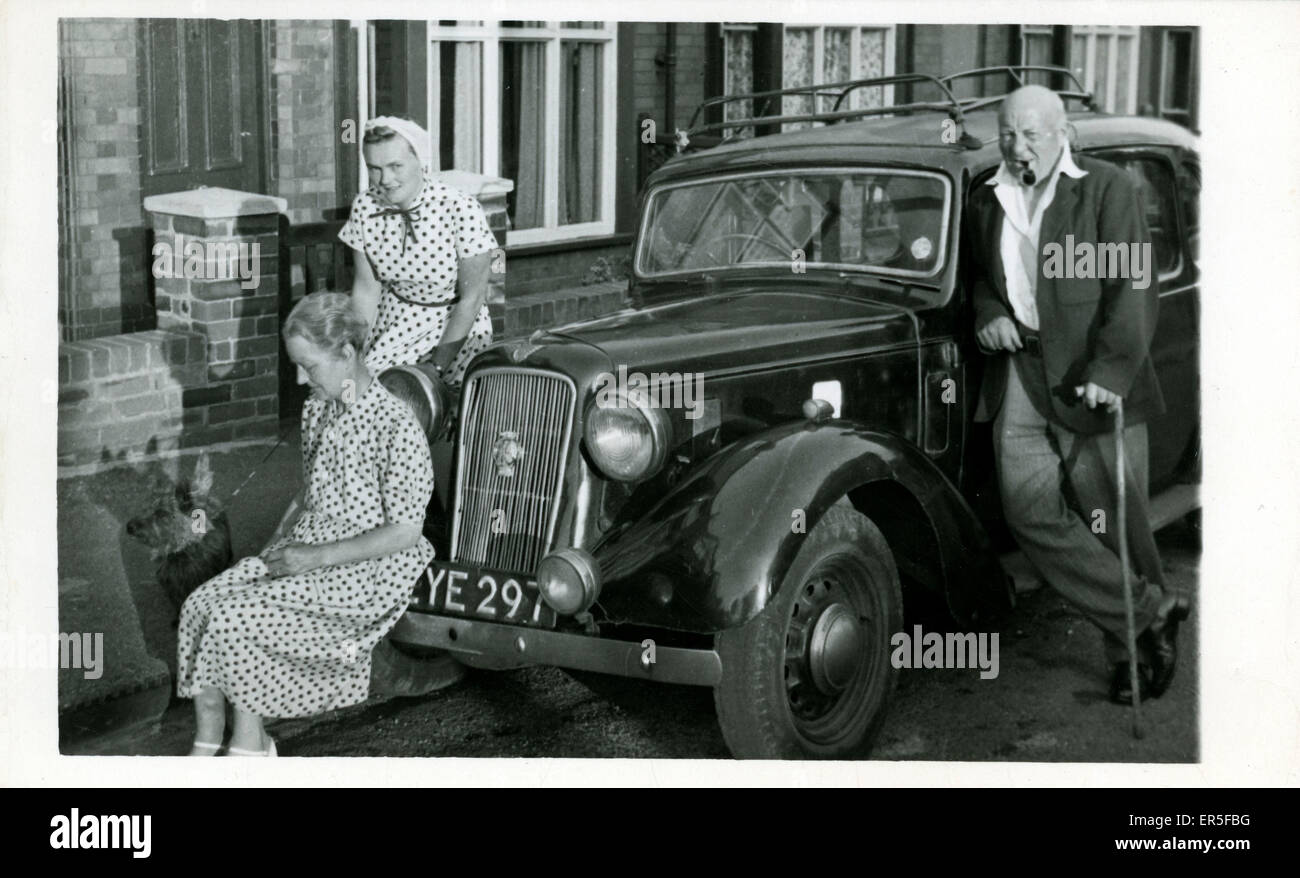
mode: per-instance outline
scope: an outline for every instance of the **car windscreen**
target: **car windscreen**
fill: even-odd
[[[938,274],[943,268],[951,192],[947,177],[933,173],[892,169],[845,169],[840,168],[737,174],[662,186],[651,192],[637,250],[636,271],[642,277],[767,266],[797,273],[816,267],[923,278]]]

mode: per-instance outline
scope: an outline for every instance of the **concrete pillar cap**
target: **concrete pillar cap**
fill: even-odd
[[[202,188],[149,196],[143,200],[143,208],[149,212],[209,219],[287,213],[288,204],[285,198],[219,187]]]

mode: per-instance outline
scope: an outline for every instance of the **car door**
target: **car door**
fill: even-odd
[[[1199,188],[1199,166],[1193,156],[1155,148],[1103,149],[1090,154],[1123,167],[1138,188],[1147,224],[1151,232],[1159,286],[1159,320],[1150,352],[1166,405],[1166,412],[1149,422],[1150,487],[1153,493],[1182,477],[1199,451],[1199,273],[1194,249]]]

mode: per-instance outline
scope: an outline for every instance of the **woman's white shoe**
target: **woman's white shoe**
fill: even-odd
[[[241,748],[231,747],[227,748],[227,754],[232,756],[253,757],[277,757],[277,753],[275,743],[273,739],[267,736],[267,749],[263,751],[257,751]]]

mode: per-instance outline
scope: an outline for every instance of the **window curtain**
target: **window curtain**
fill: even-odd
[[[812,29],[786,27],[784,34],[783,59],[783,86],[790,87],[813,84],[814,34]],[[813,102],[810,96],[802,95],[782,96],[782,115],[801,115],[813,112]],[[782,130],[787,131],[813,127],[811,122],[783,123]]]
[[[729,28],[724,25],[725,80],[724,93],[728,95],[753,93],[753,47],[756,28]],[[727,103],[724,107],[724,119],[728,121],[752,116],[754,112],[753,101]],[[749,138],[755,136],[752,125],[739,129],[728,129],[725,133],[731,136]]]
[[[823,71],[819,81],[824,82],[848,81],[854,77],[851,68],[851,42],[854,30],[846,28],[825,28],[823,32]],[[834,100],[828,96],[819,100],[818,112],[830,112],[834,106]],[[850,103],[840,108],[849,110]],[[850,102],[857,95],[850,93]]]
[[[479,172],[482,150],[480,120],[481,116],[482,94],[481,45],[477,43],[459,42],[455,44],[454,69],[456,89],[453,100],[456,123],[454,135],[453,168]]]
[[[859,35],[860,45],[859,69],[855,75],[861,78],[877,77],[890,75],[892,71],[886,70],[886,40],[889,32],[883,29],[862,28]],[[852,107],[857,108],[871,108],[885,106],[885,90],[891,87],[872,87],[855,90],[852,96]]]
[[[502,109],[500,150],[502,174],[514,181],[515,187],[508,197],[507,206],[514,229],[538,228],[543,225],[545,74],[545,47],[541,42],[509,41],[502,43],[501,105]]]
[[[561,225],[598,220],[601,143],[600,111],[602,98],[601,65],[602,45],[564,40],[561,55],[561,152],[558,221]]]

